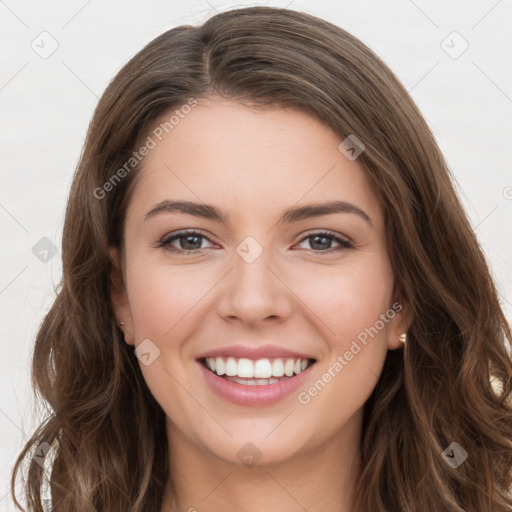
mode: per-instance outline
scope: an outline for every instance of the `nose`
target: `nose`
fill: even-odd
[[[235,253],[233,259],[233,267],[223,280],[218,292],[217,311],[222,318],[232,321],[236,319],[248,325],[255,325],[264,320],[283,321],[290,316],[293,308],[293,294],[279,275],[279,271],[274,269],[277,265],[272,260],[270,251],[266,250],[254,261],[249,263]]]

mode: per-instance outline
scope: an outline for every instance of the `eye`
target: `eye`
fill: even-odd
[[[179,232],[163,238],[159,241],[157,247],[161,248],[172,253],[189,254],[202,254],[203,250],[202,243],[203,240],[208,240],[210,239],[198,231],[190,229]],[[311,240],[310,245],[314,252],[334,252],[348,249],[353,247],[352,243],[333,232],[327,231],[321,231],[308,234],[299,241],[299,244],[307,240]],[[331,247],[332,242],[338,243],[338,247]],[[172,244],[178,242],[179,248]]]
[[[170,236],[167,236],[160,240],[157,247],[161,247],[170,252],[175,253],[195,254],[202,253],[202,239],[209,240],[206,236],[195,230],[184,230],[186,231],[179,232]],[[178,241],[179,248],[172,245],[174,241]]]
[[[352,243],[336,234],[329,231],[318,232],[310,233],[301,239],[300,243],[301,243],[307,240],[314,240],[310,242],[310,246],[315,249],[321,249],[313,252],[331,252],[345,250],[353,247]],[[330,247],[333,241],[340,245],[337,247]]]

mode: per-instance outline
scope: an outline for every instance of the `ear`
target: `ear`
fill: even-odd
[[[123,331],[125,342],[134,346],[134,340],[133,321],[121,267],[120,250],[116,247],[110,247],[109,251],[112,263],[112,268],[110,278],[110,294],[112,306],[115,315],[115,319],[119,329]],[[124,321],[124,325],[118,325]]]
[[[387,343],[388,349],[393,350],[403,347],[403,343],[400,339],[401,334],[406,334],[412,322],[413,317],[411,305],[408,301],[402,298],[393,302],[388,311],[387,315],[390,319],[387,332]]]

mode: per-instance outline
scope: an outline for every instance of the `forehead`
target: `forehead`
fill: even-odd
[[[376,195],[363,167],[357,160],[351,162],[337,149],[343,138],[312,116],[294,109],[275,108],[255,109],[229,100],[201,100],[198,105],[179,116],[173,114],[180,107],[175,107],[158,119],[149,133],[153,147],[144,159],[142,169],[127,214],[141,217],[155,204],[168,199],[183,199],[223,206],[242,216],[253,217],[287,208],[291,204],[340,200],[355,203],[377,219],[381,214]]]

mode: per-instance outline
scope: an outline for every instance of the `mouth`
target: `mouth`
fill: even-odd
[[[307,370],[316,362],[316,359],[308,358],[265,358],[254,360],[246,358],[224,357],[204,357],[198,359],[198,362],[207,370],[216,376],[225,380],[244,386],[272,386],[284,381],[293,379]]]

